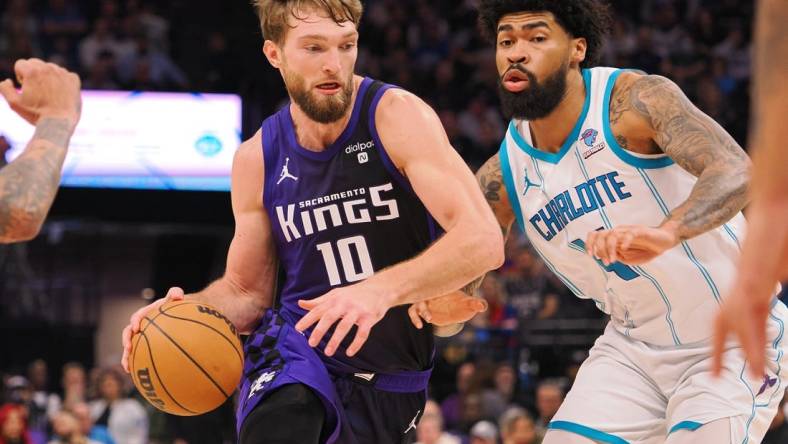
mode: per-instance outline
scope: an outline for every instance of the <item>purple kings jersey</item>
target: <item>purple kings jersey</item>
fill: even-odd
[[[314,299],[335,288],[359,282],[385,268],[412,258],[429,246],[436,236],[437,226],[406,180],[393,165],[380,141],[375,126],[375,109],[385,90],[392,87],[365,77],[360,86],[348,125],[335,143],[320,152],[309,151],[298,144],[288,105],[263,122],[262,131],[265,168],[264,205],[270,219],[284,281],[279,283],[276,303],[282,316],[292,325],[306,313],[296,305],[299,299]],[[387,372],[422,370],[430,366],[434,347],[431,328],[415,329],[408,318],[406,305],[391,309],[374,327],[366,343],[355,357],[349,359],[344,352],[355,332],[354,328],[332,358],[319,354],[330,369],[353,372]],[[326,343],[325,339],[319,347],[321,352]]]

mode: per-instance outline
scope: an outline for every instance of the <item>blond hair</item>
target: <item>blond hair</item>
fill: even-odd
[[[257,11],[263,35],[266,40],[271,40],[278,44],[283,42],[288,26],[288,19],[291,15],[294,19],[303,19],[304,17],[298,15],[299,11],[313,9],[325,14],[338,24],[346,22],[351,22],[358,28],[363,10],[361,0],[252,0]]]

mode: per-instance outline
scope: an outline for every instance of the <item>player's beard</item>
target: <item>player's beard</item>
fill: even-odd
[[[340,91],[334,95],[323,95],[316,92],[306,85],[305,79],[301,76],[294,72],[285,72],[285,84],[290,95],[293,100],[304,112],[309,118],[319,123],[326,124],[338,121],[345,115],[350,106],[353,92],[353,76],[352,72],[341,87]]]
[[[512,92],[503,87],[503,76],[498,77],[498,90],[503,113],[507,119],[514,118],[528,120],[534,120],[546,117],[556,108],[565,96],[567,87],[567,76],[570,64],[564,63],[558,70],[549,76],[542,83],[538,82],[534,74],[518,64],[514,65],[508,69],[516,69],[527,76],[529,83],[526,89],[520,92]]]

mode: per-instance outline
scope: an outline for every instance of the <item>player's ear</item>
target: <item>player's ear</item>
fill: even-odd
[[[587,46],[587,42],[585,38],[576,38],[571,40],[572,49],[570,61],[571,63],[580,65],[584,61],[586,57]]]
[[[271,40],[265,40],[263,46],[263,52],[266,57],[271,65],[275,68],[279,69],[282,63],[282,51],[280,47],[276,43]]]

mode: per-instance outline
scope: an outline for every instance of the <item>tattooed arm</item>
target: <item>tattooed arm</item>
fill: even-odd
[[[22,154],[0,171],[0,242],[5,243],[22,241],[31,239],[37,235],[53,201],[60,181],[60,173],[73,127],[69,119],[45,117],[39,120],[33,137]]]
[[[77,76],[54,64],[35,59],[17,60],[14,66],[15,74],[22,87],[21,92],[16,91],[10,78],[0,82],[0,93],[14,111],[30,123],[36,126],[34,136],[20,156],[0,171],[0,242],[5,243],[29,240],[38,233],[53,201],[60,181],[60,174],[70,138],[81,115],[80,81]]]
[[[640,76],[632,85],[630,98],[633,111],[649,124],[650,138],[679,165],[698,179],[687,200],[673,210],[661,226],[676,236],[677,241],[687,240],[719,226],[728,221],[746,205],[748,184],[750,179],[750,160],[744,151],[720,125],[693,105],[675,83],[662,76]]]
[[[646,263],[681,242],[699,235],[723,224],[741,210],[747,202],[747,191],[750,175],[750,160],[744,152],[719,124],[696,108],[673,82],[660,76],[623,73],[617,81],[610,102],[610,116],[611,127],[619,144],[627,150],[643,154],[665,153],[684,169],[698,178],[686,201],[675,208],[657,228],[638,225],[621,225],[608,230],[590,232],[586,241],[588,253],[608,264],[619,261],[632,265]]]

